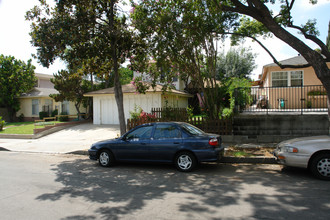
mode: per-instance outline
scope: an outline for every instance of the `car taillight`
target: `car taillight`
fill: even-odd
[[[216,138],[211,138],[209,141],[209,145],[214,146],[218,146],[218,139]]]

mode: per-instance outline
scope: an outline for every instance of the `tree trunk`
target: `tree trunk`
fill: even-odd
[[[80,103],[76,102],[74,103],[76,104],[74,104],[77,112],[78,120],[80,120],[80,113],[81,115],[80,110]]]
[[[122,87],[119,79],[119,75],[118,68],[117,59],[114,59],[114,87],[115,97],[117,105],[119,118],[120,128],[120,132],[122,136],[126,131],[126,125],[124,112],[123,99]]]
[[[111,0],[110,3],[110,13],[108,19],[109,17],[109,24],[110,30],[109,28],[111,38],[110,42],[111,48],[111,57],[113,61],[114,79],[114,86],[115,98],[117,105],[120,127],[120,134],[123,135],[126,131],[126,125],[124,111],[123,98],[122,87],[120,82],[118,68],[119,70],[118,61],[118,56],[120,56],[117,52],[117,45],[118,35],[117,35],[114,23],[115,21],[114,16],[115,18],[114,11],[114,6],[116,2],[115,0]]]
[[[9,120],[10,122],[14,122],[15,115],[16,113],[12,107],[7,107],[8,114]]]

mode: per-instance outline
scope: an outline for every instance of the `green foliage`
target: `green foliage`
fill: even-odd
[[[230,78],[225,82],[224,86],[226,91],[229,96],[229,106],[222,109],[222,110],[219,114],[219,118],[226,118],[230,117],[234,114],[237,109],[234,108],[238,107],[240,111],[241,110],[242,110],[252,102],[251,89],[251,83],[248,79],[242,78]]]
[[[131,83],[134,87],[135,86],[137,92],[141,94],[145,94],[146,92],[150,87],[150,85],[142,81],[142,77],[140,76],[135,78],[134,78],[132,82],[131,80]]]
[[[69,69],[81,68],[84,75],[91,74],[91,79],[95,76],[102,78],[106,81],[105,85],[109,86],[112,77],[114,83],[116,100],[119,112],[120,129],[122,134],[126,131],[124,113],[123,96],[121,91],[119,67],[134,53],[140,54],[141,50],[139,49],[143,43],[134,30],[128,26],[127,13],[123,12],[119,4],[124,1],[114,0],[97,0],[93,1],[87,0],[67,0],[65,1],[56,1],[54,8],[50,8],[44,1],[40,1],[40,5],[35,7],[26,13],[26,19],[32,21],[31,31],[32,45],[37,48],[37,52],[36,56],[41,64],[47,67],[57,58],[64,60],[69,64]]]
[[[5,120],[2,119],[2,116],[0,116],[0,132],[2,130],[5,124]]]
[[[127,68],[122,67],[122,68],[119,69],[120,77],[120,81],[122,85],[123,85],[127,84],[131,82],[133,78],[133,71]]]
[[[47,112],[41,111],[43,112],[39,112],[39,117],[41,120],[46,117],[49,117],[48,112]]]
[[[154,120],[156,119],[156,115],[154,114],[144,112],[142,108],[136,105],[135,104],[133,112],[132,110],[131,112],[130,110],[130,117],[131,115],[130,119],[137,120],[141,120],[145,122],[149,122]]]
[[[220,94],[219,84],[216,80],[216,68],[217,46],[215,42],[219,40],[220,36],[214,33],[214,30],[225,30],[229,28],[236,16],[230,16],[231,13],[221,13],[222,16],[206,12],[214,11],[214,8],[210,8],[212,2],[200,1],[156,1],[149,0],[140,2],[139,6],[133,3],[134,11],[131,15],[133,25],[143,37],[148,45],[147,49],[143,52],[131,58],[131,68],[137,71],[143,72],[151,76],[154,86],[156,82],[161,82],[164,86],[163,88],[172,88],[172,84],[175,78],[179,78],[184,82],[188,82],[189,77],[192,80],[191,87],[198,89],[199,93],[203,93],[206,98],[204,104],[210,117],[214,118],[218,117]]]
[[[141,107],[140,107],[135,104],[134,106],[134,110],[132,111],[130,111],[130,118],[133,119],[138,119],[141,114],[142,110],[143,111]]]
[[[54,88],[60,93],[58,94],[51,94],[50,97],[53,98],[56,102],[71,101],[75,103],[75,106],[78,113],[80,113],[80,106],[83,104],[87,105],[88,101],[88,98],[83,95],[91,90],[91,86],[89,81],[84,79],[82,75],[64,70],[60,70],[57,74],[54,74],[54,78],[50,80],[54,84]]]
[[[228,54],[224,54],[224,52],[219,54],[219,56],[217,60],[217,79],[222,80],[220,79],[227,78],[231,77],[244,78],[248,78],[248,77],[256,67],[255,61],[255,57],[256,55],[251,52],[251,48],[244,48],[242,47],[238,49],[232,48],[226,53]]]
[[[56,109],[52,111],[51,116],[52,117],[54,117],[58,115],[58,109]]]
[[[325,91],[315,90],[311,90],[313,91],[310,91],[306,94],[309,96],[326,95],[327,95],[327,92]]]
[[[8,56],[0,55],[0,105],[5,106],[9,112],[10,120],[12,121],[15,114],[20,108],[20,104],[18,98],[21,94],[30,91],[33,87],[37,79],[36,78],[34,72],[35,68],[32,64],[30,59],[27,63],[23,61],[15,59],[16,58],[12,56]]]
[[[306,24],[302,25],[303,32],[309,35],[312,35],[317,36],[321,33],[316,29],[316,19],[309,19]]]
[[[19,122],[24,122],[24,114],[22,112],[18,117]]]
[[[61,122],[65,122],[69,121],[69,118],[67,112],[61,112],[58,120]]]
[[[192,118],[194,114],[193,115],[194,109],[192,106],[188,106],[187,109],[187,114],[188,118]]]

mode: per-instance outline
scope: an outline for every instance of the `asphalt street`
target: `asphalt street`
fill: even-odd
[[[330,203],[329,182],[315,179],[308,171],[300,169],[284,169],[279,165],[227,164],[204,164],[197,170],[191,173],[183,173],[176,171],[172,165],[119,164],[114,167],[108,168],[100,167],[96,161],[89,160],[87,156],[66,154],[49,154],[0,151],[0,205],[1,219],[148,219],[277,219],[329,219]]]

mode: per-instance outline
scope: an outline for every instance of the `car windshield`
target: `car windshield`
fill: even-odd
[[[189,124],[181,124],[181,128],[182,127],[184,131],[188,132],[190,134],[195,135],[204,134],[204,132],[198,128]]]

